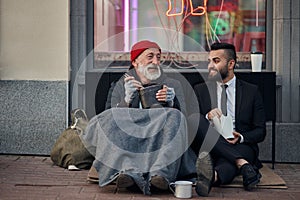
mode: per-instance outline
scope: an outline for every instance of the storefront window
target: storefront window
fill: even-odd
[[[118,34],[122,34],[118,41],[108,47],[108,50],[117,51],[127,51],[133,43],[141,39],[148,38],[148,39],[160,42],[161,39],[159,31],[149,34],[138,29],[149,27],[153,27],[177,31],[182,38],[176,38],[182,51],[201,51],[214,41],[222,41],[232,43],[236,45],[238,51],[244,52],[255,51],[265,51],[265,32],[266,22],[265,17],[266,9],[266,0],[255,0],[251,1],[247,0],[146,0],[94,0],[94,45],[96,46],[109,38]],[[201,48],[199,50],[194,44],[189,44],[185,36],[189,37],[193,40],[200,44]]]
[[[162,48],[172,52],[205,52],[209,49],[209,45],[216,41],[232,43],[236,46],[236,50],[241,53],[248,53],[252,51],[258,51],[265,52],[266,48],[266,0],[161,0],[94,0],[94,46],[96,51],[107,52],[129,52],[132,45],[136,42],[143,39],[147,39],[158,42]]]

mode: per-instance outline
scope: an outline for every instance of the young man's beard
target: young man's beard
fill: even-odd
[[[221,81],[225,79],[228,75],[228,71],[227,67],[223,67],[223,69],[222,67],[220,71],[219,71],[215,69],[210,69],[209,72],[208,79],[212,81]],[[210,75],[210,71],[213,70],[219,72],[213,75]]]
[[[161,71],[159,65],[157,65],[150,63],[152,64],[145,65],[147,66],[139,65],[138,68],[139,72],[144,75],[147,79],[151,81],[154,80],[158,79],[161,75]],[[156,72],[149,72],[150,67],[151,68],[155,68],[156,70]]]

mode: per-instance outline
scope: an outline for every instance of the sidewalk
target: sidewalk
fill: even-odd
[[[125,190],[120,190],[114,194],[115,186],[111,185],[101,189],[97,184],[88,183],[86,180],[88,170],[78,171],[70,171],[53,165],[50,157],[28,156],[0,155],[0,176],[1,180],[0,187],[0,200],[13,199],[26,199],[30,200],[41,199],[73,199],[94,200],[98,199],[113,200],[125,199],[140,200],[157,200],[176,199],[171,193],[157,194],[150,196],[145,196],[139,193],[132,193]],[[262,199],[260,200],[270,199],[274,200],[276,199],[285,200],[289,199],[294,200],[300,199],[300,164],[275,164],[275,172],[281,176],[287,183],[288,189],[256,189],[255,191],[249,192],[241,188],[213,188],[208,198],[198,197],[194,190],[193,199]]]

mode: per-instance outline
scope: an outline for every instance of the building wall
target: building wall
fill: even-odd
[[[1,17],[0,18],[0,49],[1,55],[0,64],[1,68],[0,75],[1,80],[52,80],[50,81],[62,80],[67,81],[69,72],[69,9],[68,0],[0,0]]]
[[[300,37],[299,33],[300,29],[300,17],[299,13],[300,9],[300,2],[297,0],[288,0],[284,1],[280,0],[273,0],[273,25],[272,66],[274,71],[276,71],[278,80],[277,85],[277,111],[276,140],[276,160],[284,162],[300,162],[300,158],[298,145],[300,142],[300,58]]]
[[[299,50],[300,44],[300,37],[299,33],[300,29],[300,17],[299,19],[300,2],[296,0],[286,0],[288,1],[274,0],[273,19],[273,69],[280,77],[280,84],[278,92],[278,102],[277,106],[278,114],[278,122],[296,122],[300,123],[300,103],[299,99],[300,95],[300,62],[299,58],[300,54]]]
[[[0,0],[0,113],[0,153],[49,154],[52,146],[57,137],[66,126],[68,109],[69,57],[69,0]]]

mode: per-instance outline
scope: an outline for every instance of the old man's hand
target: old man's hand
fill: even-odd
[[[134,92],[142,87],[142,85],[139,81],[135,80],[133,76],[129,76],[124,79],[125,84],[124,82],[125,94],[125,102],[129,104],[129,102],[130,104],[133,98],[133,94]]]
[[[165,85],[164,84],[163,89],[159,90],[156,95],[157,100],[159,101],[172,102],[174,100],[175,96],[175,92],[174,88],[168,87]]]

